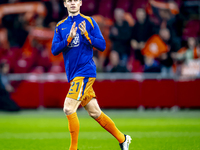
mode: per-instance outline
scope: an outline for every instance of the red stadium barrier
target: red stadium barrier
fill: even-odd
[[[16,101],[19,106],[23,108],[38,108],[40,105],[40,100],[42,99],[43,91],[41,90],[42,88],[42,84],[33,82],[23,81],[22,81],[20,85],[18,87],[14,93],[12,93],[11,98]]]
[[[131,108],[136,107],[139,105],[140,99],[140,86],[138,81],[130,80],[117,80],[115,81],[106,80],[102,81],[96,81],[94,85],[94,89],[98,100],[99,105],[103,108]]]
[[[65,82],[45,82],[43,88],[44,86],[43,92],[44,90],[43,97],[44,95],[43,99],[44,101],[43,105],[48,108],[56,108],[54,107],[58,108],[63,107],[64,101],[70,86],[70,84]]]
[[[200,80],[196,80],[194,81],[183,81],[177,82],[177,96],[178,106],[183,107],[189,107],[187,108],[196,107],[200,107]]]
[[[175,88],[175,84],[174,80],[144,80],[142,84],[141,93],[141,98],[142,96],[141,103],[142,105],[146,107],[170,107],[175,105],[176,104],[175,93],[176,89]]]
[[[148,108],[163,107],[168,107],[179,106],[183,108],[189,108],[200,107],[200,97],[199,93],[200,85],[200,81],[199,79],[192,81],[175,81],[171,79],[165,79],[159,80],[153,79],[149,79],[141,82],[134,80],[98,80],[95,82],[93,87],[95,91],[99,104],[103,108],[136,108],[142,105],[143,106]],[[23,108],[36,108],[42,106],[49,108],[62,108],[66,95],[69,89],[69,83],[65,82],[34,82],[22,81],[14,93],[12,94],[12,98]]]

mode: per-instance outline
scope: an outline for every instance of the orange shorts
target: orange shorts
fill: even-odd
[[[96,97],[95,93],[92,87],[93,84],[96,78],[84,77],[76,77],[70,82],[70,86],[71,85],[67,95],[68,98],[71,98],[76,100],[81,101],[81,105],[84,107],[85,106],[89,103],[91,99]]]

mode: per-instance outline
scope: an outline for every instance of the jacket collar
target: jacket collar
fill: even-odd
[[[75,16],[68,16],[69,20],[74,21],[75,20],[79,20],[77,19],[81,18],[80,14],[79,14]]]

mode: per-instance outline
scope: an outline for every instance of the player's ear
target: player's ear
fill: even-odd
[[[80,6],[82,6],[82,0],[80,0]]]
[[[64,7],[68,8],[67,7],[66,4],[66,0],[64,0]]]

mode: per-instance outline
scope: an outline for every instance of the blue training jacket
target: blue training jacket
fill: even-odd
[[[96,77],[96,66],[92,58],[93,58],[93,46],[101,51],[105,51],[106,45],[105,41],[97,24],[94,20],[93,18],[80,14],[76,16],[70,16],[65,19],[60,21],[57,25],[55,30],[54,37],[52,42],[52,46],[51,50],[53,54],[53,55],[57,55],[62,52],[64,60],[66,73],[67,74],[68,82],[69,82],[76,77]],[[72,26],[75,21],[76,23],[77,31],[76,35],[72,40],[69,34]],[[84,35],[81,35],[81,32],[78,26],[84,19],[86,23],[86,31]]]

